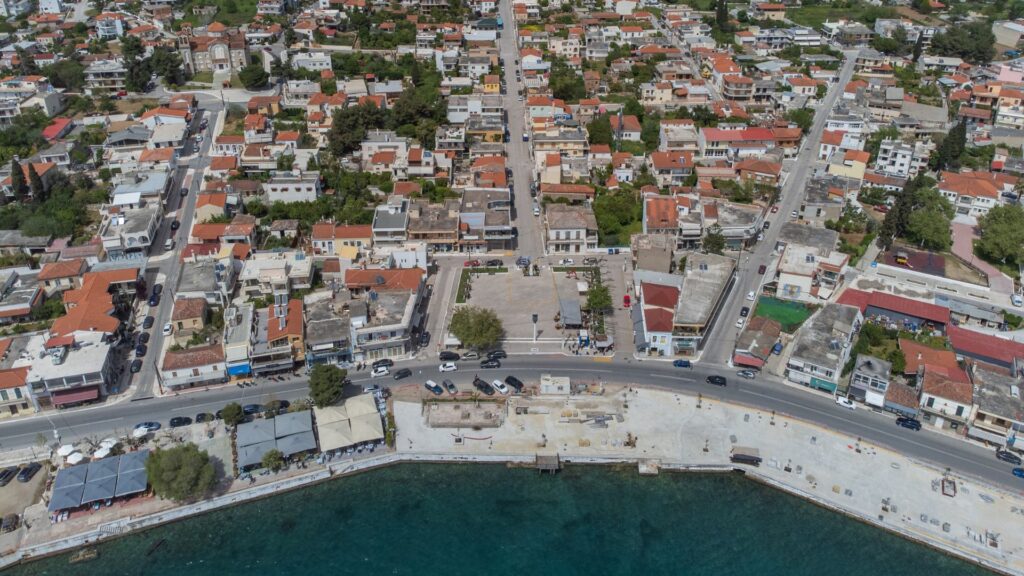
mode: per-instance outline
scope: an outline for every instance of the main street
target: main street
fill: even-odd
[[[804,138],[803,145],[788,172],[778,203],[779,209],[775,215],[768,214],[769,228],[751,251],[741,251],[736,282],[721,309],[709,335],[705,340],[702,360],[706,362],[726,364],[731,356],[739,331],[733,323],[740,315],[740,309],[747,304],[745,300],[746,294],[751,291],[758,292],[764,279],[757,271],[759,265],[770,262],[783,223],[791,219],[791,212],[799,209],[804,200],[807,180],[816,160],[822,134],[830,112],[853,74],[856,52],[849,52],[837,81],[830,89],[823,102],[819,103],[815,113],[813,125]]]
[[[830,396],[794,386],[763,380],[744,380],[726,368],[697,365],[692,370],[676,368],[669,363],[628,361],[601,362],[592,358],[520,355],[503,360],[501,369],[480,370],[476,361],[461,361],[459,372],[439,374],[436,361],[401,363],[413,371],[413,376],[397,382],[390,377],[369,378],[368,371],[350,373],[352,384],[346,394],[356,394],[361,386],[369,385],[421,387],[426,379],[450,378],[463,391],[470,390],[474,375],[489,380],[513,374],[528,384],[537,382],[543,373],[569,377],[575,381],[654,387],[747,405],[753,410],[799,418],[848,435],[852,444],[858,439],[888,447],[903,454],[1016,490],[1021,488],[1020,481],[1010,474],[1010,466],[997,460],[991,451],[960,439],[927,430],[913,431],[897,427],[892,416],[860,408],[852,411],[837,406]],[[265,404],[274,399],[294,400],[308,396],[308,384],[304,378],[295,377],[277,381],[262,381],[255,387],[226,386],[207,390],[201,389],[178,395],[94,406],[64,411],[47,411],[37,415],[0,422],[0,436],[6,449],[35,446],[37,436],[57,428],[65,443],[88,437],[98,439],[116,434],[125,435],[140,421],[157,421],[165,425],[174,416],[194,416],[201,412],[216,412],[229,402]],[[725,388],[705,383],[708,374],[723,374],[729,381]]]

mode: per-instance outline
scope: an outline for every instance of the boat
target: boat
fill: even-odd
[[[69,564],[73,564],[96,559],[98,556],[98,551],[94,548],[83,548],[72,554],[69,560]]]

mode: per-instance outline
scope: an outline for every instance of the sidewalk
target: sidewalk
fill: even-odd
[[[997,268],[980,258],[975,256],[973,250],[973,242],[977,237],[975,233],[975,227],[969,224],[954,221],[951,225],[953,241],[952,252],[971,265],[979,269],[988,276],[990,288],[994,291],[1004,294],[1012,294],[1014,290],[1014,281]]]

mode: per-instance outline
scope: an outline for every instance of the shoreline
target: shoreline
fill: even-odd
[[[403,464],[498,464],[527,467],[534,467],[534,458],[521,455],[508,454],[488,456],[472,456],[459,454],[413,453],[392,452],[356,462],[341,463],[319,470],[189,504],[134,519],[130,517],[101,525],[92,530],[17,551],[0,558],[0,571],[19,565],[112,541],[126,536],[137,535],[151,529],[200,516],[207,513],[272,497],[276,495],[302,489],[333,480]],[[740,474],[746,479],[782,492],[843,516],[944,554],[974,564],[995,574],[1017,576],[1021,573],[995,565],[985,559],[948,545],[944,542],[902,529],[898,526],[850,509],[760,473],[758,468],[658,461],[658,469],[673,473],[724,474]],[[572,466],[637,466],[637,474],[643,475],[642,468],[652,460],[645,458],[616,458],[563,456],[562,463]]]

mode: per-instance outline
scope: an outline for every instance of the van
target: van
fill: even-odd
[[[174,245],[174,239],[172,238],[168,238],[167,240],[166,238],[164,245],[164,249],[165,251],[169,251],[173,249]]]

